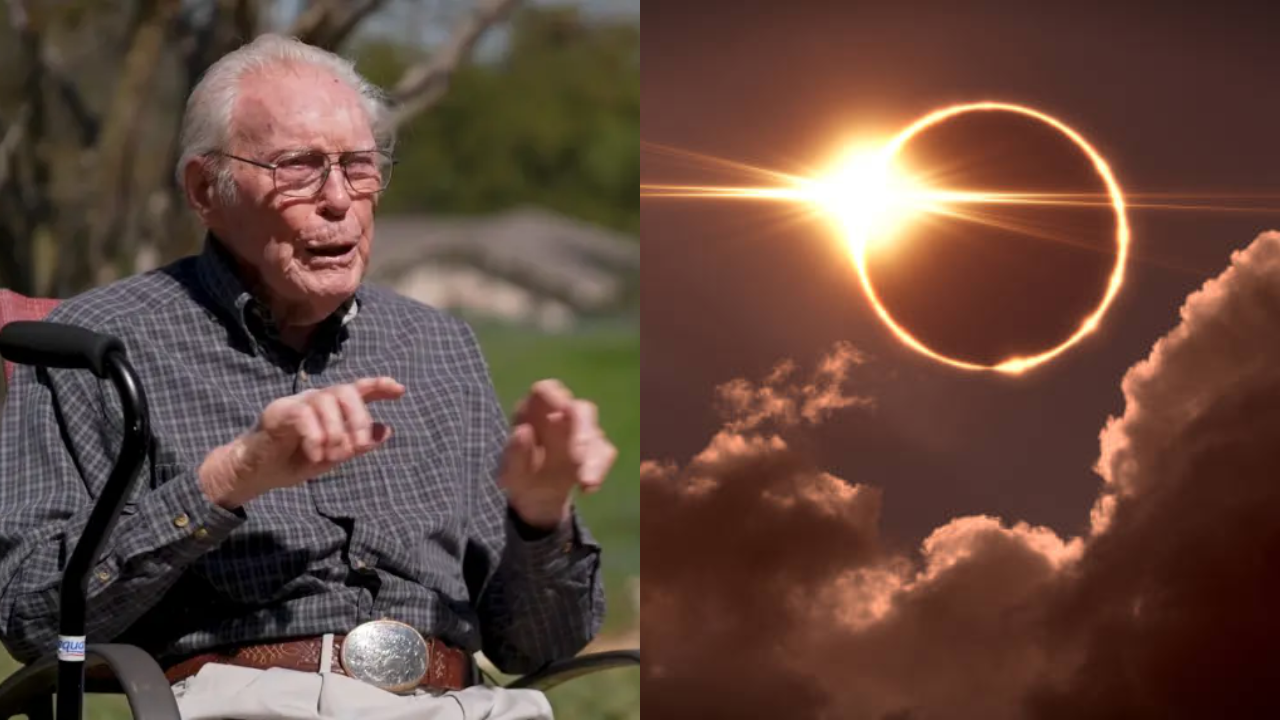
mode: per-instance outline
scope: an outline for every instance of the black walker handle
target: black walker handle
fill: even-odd
[[[59,323],[35,321],[16,321],[5,324],[0,330],[0,355],[12,362],[20,364],[65,369],[89,369],[100,379],[107,377],[106,357],[112,352],[124,352],[124,344],[116,337],[95,332],[81,327]]]
[[[131,487],[141,467],[149,445],[150,435],[148,407],[142,385],[127,359],[123,342],[118,338],[67,324],[35,321],[15,321],[0,328],[0,356],[15,363],[65,369],[88,369],[101,379],[110,379],[120,397],[123,414],[124,437],[114,466],[90,514],[87,524],[64,569],[60,589],[58,661],[57,716],[59,720],[81,720],[83,708],[85,652],[84,646],[87,586],[90,573],[120,515]]]

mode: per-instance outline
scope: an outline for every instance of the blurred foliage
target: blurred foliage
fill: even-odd
[[[450,44],[421,45],[428,28],[436,39],[480,0],[291,3],[280,0],[222,0],[218,3],[177,0],[70,0],[51,2],[11,0],[0,8],[0,81],[0,284],[26,294],[66,297],[136,271],[140,252],[160,264],[197,250],[201,234],[174,180],[178,127],[187,94],[207,66],[249,36],[280,26],[357,60],[359,69],[403,101],[413,96],[403,82]],[[482,63],[461,61],[436,75],[449,89],[402,118],[399,166],[383,211],[473,215],[531,203],[633,234],[638,228],[639,27],[635,19],[607,20],[586,17],[575,8],[525,5],[492,27],[507,40],[504,52]],[[328,9],[327,22],[307,23],[310,10]]]
[[[587,23],[571,8],[522,9],[512,21],[509,52],[499,62],[467,65],[454,76],[448,95],[434,108],[401,128],[396,156],[401,160],[382,207],[385,212],[423,210],[472,214],[499,210],[522,204],[535,204],[633,234],[639,226],[639,27],[633,24],[601,25]],[[419,58],[414,48],[374,39],[352,50],[358,66],[373,82],[386,86]]]

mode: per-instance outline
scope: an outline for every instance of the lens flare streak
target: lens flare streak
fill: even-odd
[[[1113,206],[1105,194],[1064,193],[1014,193],[990,191],[935,190],[906,195],[905,199],[914,203],[919,212],[934,212],[956,216],[954,210],[944,210],[943,206],[972,204],[1013,205],[1086,208],[1109,208]],[[738,199],[815,202],[815,194],[802,188],[680,185],[672,184],[641,184],[641,198]],[[1212,199],[1217,196],[1182,194],[1125,194],[1126,208],[1221,212],[1280,212],[1280,205],[1222,205],[1143,202],[1142,199]],[[1280,196],[1265,195],[1249,196],[1240,195],[1220,198],[1230,200],[1280,200]]]
[[[1122,286],[1129,248],[1128,208],[1214,212],[1268,212],[1278,208],[1256,204],[1280,200],[1280,193],[1250,195],[1158,193],[1124,195],[1102,155],[1076,131],[1051,116],[1025,106],[999,102],[981,102],[945,107],[918,119],[886,143],[842,157],[832,168],[796,175],[654,143],[643,143],[646,150],[703,168],[759,178],[771,184],[741,185],[641,184],[641,198],[741,200],[786,203],[803,215],[834,220],[848,245],[863,290],[882,322],[907,346],[935,360],[962,369],[1019,374],[1055,358],[1095,330]],[[988,210],[984,206],[1024,206],[1054,208],[1110,208],[1115,216],[1115,262],[1104,296],[1067,339],[1052,348],[1030,356],[1009,358],[994,365],[982,365],[943,355],[926,346],[897,323],[879,299],[867,271],[867,249],[873,242],[888,241],[910,218],[933,215],[988,226],[1093,251],[1097,249],[1046,228],[1013,221]],[[917,133],[957,115],[982,111],[1014,112],[1048,125],[1072,141],[1090,161],[1106,189],[1105,193],[1046,193],[944,188],[935,173],[921,173],[900,167],[896,157]]]
[[[1128,230],[1123,196],[1104,159],[1079,134],[1056,119],[1032,109],[1005,103],[984,102],[947,107],[920,118],[883,146],[842,157],[834,169],[815,178],[805,178],[662,146],[653,149],[682,159],[767,177],[784,184],[780,187],[739,187],[676,185],[641,185],[641,198],[698,198],[762,200],[803,204],[816,213],[837,220],[849,246],[862,287],[880,319],[904,344],[933,359],[965,370],[989,370],[1012,374],[1021,373],[1062,353],[1096,327],[1122,283],[1128,244]],[[1071,139],[1089,157],[1107,187],[1107,197],[1116,214],[1117,259],[1105,295],[1093,312],[1082,320],[1076,332],[1058,346],[1031,357],[1011,357],[995,365],[981,365],[950,357],[929,348],[896,322],[879,299],[867,271],[866,255],[869,242],[892,234],[905,218],[922,213],[960,214],[967,219],[995,223],[975,213],[963,213],[954,208],[964,204],[1082,202],[1090,200],[1033,197],[1026,194],[949,190],[933,188],[926,178],[909,174],[893,162],[901,149],[916,133],[958,114],[976,111],[998,111],[1019,113],[1050,125]]]

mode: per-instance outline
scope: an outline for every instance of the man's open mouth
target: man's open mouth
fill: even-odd
[[[311,255],[317,257],[330,257],[335,258],[345,256],[355,248],[357,244],[332,245],[307,248],[307,252]]]

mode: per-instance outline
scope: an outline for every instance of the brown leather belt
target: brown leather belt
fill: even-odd
[[[217,663],[258,669],[281,668],[307,672],[319,672],[323,645],[322,636],[285,642],[251,645],[203,654],[187,659],[171,666],[164,672],[171,685],[194,675],[206,664]],[[407,692],[419,687],[435,690],[461,690],[471,684],[471,660],[468,654],[433,638],[423,638],[426,644],[425,670],[420,677],[403,680],[393,687],[379,685],[392,692]],[[334,635],[330,672],[369,681],[368,672],[357,667],[347,668],[347,664],[356,665],[356,660],[344,656],[343,649],[348,635]]]

